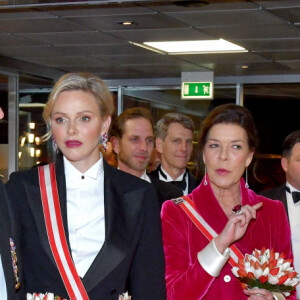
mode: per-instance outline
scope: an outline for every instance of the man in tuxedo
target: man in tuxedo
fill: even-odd
[[[283,185],[278,187],[261,193],[262,195],[272,199],[282,201],[284,205],[290,222],[292,239],[292,246],[294,257],[295,270],[300,273],[300,242],[299,238],[300,224],[300,129],[289,134],[285,139],[283,143],[281,165],[286,174],[286,183]],[[298,285],[297,290],[297,299],[300,299],[300,288]]]
[[[195,179],[189,172],[187,168],[187,165],[191,156],[193,148],[193,140],[194,124],[191,118],[185,115],[177,113],[168,113],[156,123],[156,148],[159,153],[161,153],[162,162],[160,166],[150,174],[162,181],[169,182],[181,189],[183,194],[186,195],[190,193],[197,185]]]
[[[117,155],[118,164],[118,168],[123,171],[131,174],[149,182],[156,186],[161,204],[166,200],[179,197],[183,194],[180,189],[168,183],[162,182],[152,175],[148,173],[146,169],[149,162],[154,145],[154,132],[152,118],[149,110],[137,107],[137,108],[128,109],[126,110],[116,118],[112,124],[110,133],[112,146],[114,151]]]
[[[4,186],[0,179],[0,299],[9,299],[14,300],[19,299],[20,295],[20,271],[18,270],[20,262],[16,261],[19,259],[19,253],[17,248],[15,248],[16,244],[16,237],[14,233],[12,213],[11,209],[10,204],[7,197]],[[0,106],[0,119],[4,118],[4,114]]]

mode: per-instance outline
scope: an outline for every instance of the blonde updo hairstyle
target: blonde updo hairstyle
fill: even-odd
[[[56,101],[58,97],[62,92],[67,91],[73,91],[79,90],[87,92],[93,94],[98,105],[101,117],[105,119],[106,117],[111,116],[114,110],[114,105],[113,98],[110,92],[106,83],[96,76],[92,74],[88,73],[67,73],[60,78],[54,86],[52,91],[49,96],[43,112],[43,118],[46,123],[48,128],[48,132],[43,136],[43,141],[47,140],[51,137],[52,133],[51,126],[51,114]]]

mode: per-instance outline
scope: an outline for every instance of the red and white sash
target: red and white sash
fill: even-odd
[[[86,291],[77,272],[69,251],[68,248],[63,225],[56,181],[55,170],[54,164],[42,166],[38,167],[39,173],[40,190],[47,233],[50,246],[59,271],[69,296],[70,300],[87,300],[89,299]]]
[[[194,203],[191,199],[186,196],[181,197],[173,200],[174,203],[179,205],[183,210],[189,217],[199,230],[203,233],[206,238],[210,241],[215,237],[219,235],[211,228],[211,227],[202,217],[197,211]],[[230,256],[229,263],[233,266],[235,266],[239,259],[242,260],[244,259],[244,256],[237,247],[234,244],[229,247],[230,252]]]

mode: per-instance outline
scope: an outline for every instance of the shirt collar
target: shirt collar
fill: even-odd
[[[142,179],[148,181],[150,184],[151,182],[149,175],[148,177],[146,170],[144,172],[140,177],[140,179]]]
[[[291,193],[295,191],[300,192],[300,191],[295,188],[288,182],[286,182],[286,186],[289,188]]]
[[[183,180],[184,174],[185,176],[186,171],[184,172],[178,177],[174,180],[167,172],[162,166],[161,164],[161,168],[162,172],[166,175],[166,178],[167,176],[166,181],[170,182],[168,181],[179,181]]]
[[[71,179],[80,179],[83,177],[82,176],[91,178],[95,180],[97,180],[99,176],[103,171],[103,157],[101,153],[100,154],[100,159],[84,173],[81,172],[73,166],[69,160],[65,157],[63,157],[64,160],[65,176]]]

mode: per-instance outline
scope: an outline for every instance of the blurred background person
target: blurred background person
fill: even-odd
[[[161,204],[166,200],[179,197],[183,194],[179,188],[169,183],[163,182],[147,172],[147,167],[153,151],[154,143],[154,132],[152,118],[149,110],[142,108],[132,108],[126,110],[113,121],[110,132],[114,152],[117,154],[118,168],[123,171],[131,174],[149,182],[155,185],[157,189],[159,198]]]
[[[188,116],[177,113],[168,113],[156,123],[156,149],[161,155],[161,165],[154,171],[151,174],[159,179],[159,180],[169,182],[181,189],[183,194],[185,195],[191,192],[197,185],[194,178],[186,168],[191,156],[193,148],[193,141],[194,123]]]
[[[49,128],[47,136],[52,138],[61,154],[56,163],[25,171],[12,173],[7,185],[7,191],[16,211],[21,237],[24,272],[27,293],[50,292],[62,297],[74,300],[82,299],[101,300],[106,299],[117,300],[121,294],[127,291],[135,299],[165,299],[164,262],[161,233],[161,227],[155,189],[150,185],[130,175],[120,171],[106,163],[99,151],[99,140],[105,140],[111,121],[111,115],[114,109],[112,97],[105,83],[96,76],[86,73],[67,73],[55,84],[44,110],[43,117]]]
[[[252,253],[254,249],[260,249],[264,247],[285,253],[287,258],[292,258],[290,228],[282,203],[259,196],[249,189],[247,184],[242,177],[252,160],[257,143],[257,135],[252,116],[246,108],[232,104],[216,107],[208,116],[202,124],[199,142],[206,173],[201,183],[188,197],[194,203],[197,216],[201,216],[216,233],[216,237],[209,241],[180,206],[178,201],[166,201],[163,206],[162,213],[163,238],[166,262],[167,297],[169,300],[186,299],[192,300],[207,299],[237,300],[246,299],[254,300],[259,299],[283,299],[282,295],[273,295],[270,291],[263,289],[242,290],[241,284],[232,273],[229,262],[230,252],[228,248],[233,244],[238,248],[243,255]],[[293,295],[289,299],[296,299]]]
[[[280,200],[284,205],[290,222],[292,241],[292,246],[294,257],[294,264],[296,271],[300,272],[300,238],[299,234],[300,230],[300,129],[289,134],[284,140],[282,148],[282,155],[281,164],[286,176],[286,183],[276,188],[260,193],[266,197],[276,200]],[[300,288],[298,284],[297,289],[297,299],[300,299]]]

